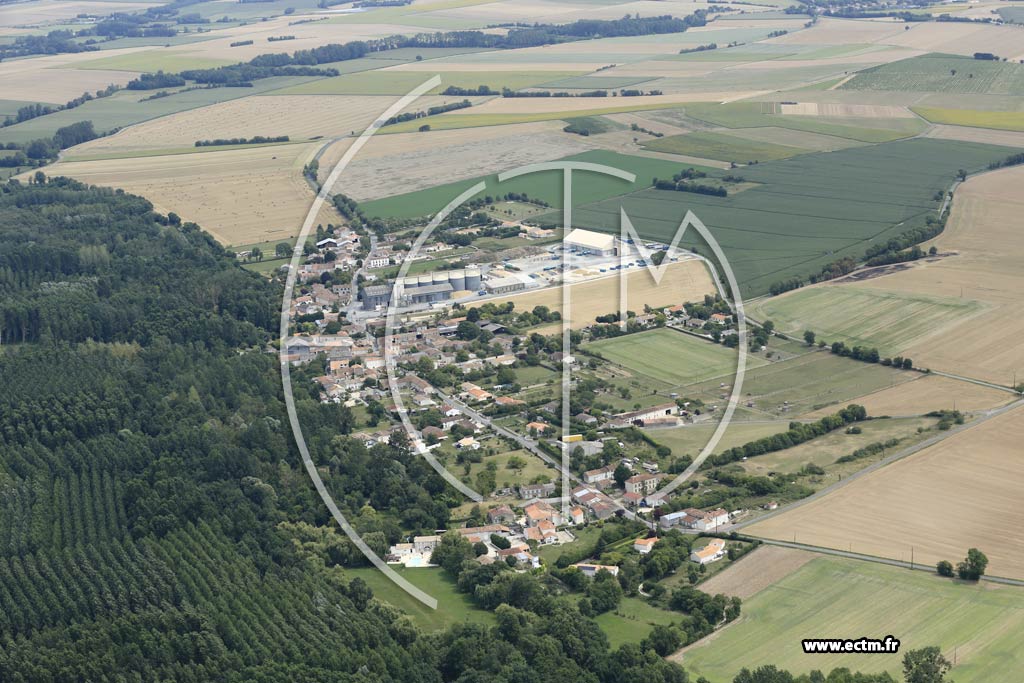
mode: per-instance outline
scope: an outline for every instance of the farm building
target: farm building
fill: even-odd
[[[614,236],[581,229],[574,229],[564,238],[563,243],[566,249],[575,249],[583,253],[604,256],[611,256],[617,253],[616,239]]]
[[[661,420],[678,415],[679,409],[677,405],[674,403],[665,403],[635,411],[621,413],[614,416],[614,423],[620,425],[632,425],[637,424],[641,425],[654,420]]]
[[[511,277],[503,277],[499,278],[494,278],[487,280],[484,284],[487,291],[492,294],[504,294],[524,290],[526,286],[525,282],[517,278]]]
[[[372,285],[363,288],[360,296],[364,310],[373,310],[379,306],[386,306],[390,299],[392,288],[387,285]]]

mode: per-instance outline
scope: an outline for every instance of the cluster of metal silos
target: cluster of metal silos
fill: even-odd
[[[467,267],[469,268],[446,271],[441,271],[403,278],[402,287],[407,290],[433,285],[450,284],[454,291],[475,291],[480,289],[482,285],[482,273],[480,267]]]

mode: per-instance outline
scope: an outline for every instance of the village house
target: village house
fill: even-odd
[[[619,571],[619,567],[610,565],[604,565],[589,563],[579,563],[570,565],[577,568],[588,578],[593,578],[602,570],[606,570],[613,576],[617,577]]]
[[[726,543],[723,539],[714,538],[702,549],[692,551],[690,558],[693,562],[703,565],[719,560],[727,554],[725,549]]]
[[[516,520],[516,513],[507,505],[502,505],[491,509],[487,513],[488,521],[493,524],[505,524],[514,523]]]
[[[583,481],[588,484],[595,484],[599,486],[605,486],[610,484],[614,479],[614,468],[610,466],[600,468],[586,471],[583,476]]]
[[[441,536],[437,535],[430,535],[428,536],[416,536],[413,540],[414,551],[417,553],[424,554],[432,553],[433,551],[441,541]]]
[[[646,554],[650,553],[654,546],[660,539],[656,537],[651,538],[639,539],[633,543],[633,550],[641,554]]]
[[[628,493],[641,494],[646,494],[653,493],[657,488],[659,479],[656,475],[644,473],[632,476],[625,481],[625,488]]]
[[[520,497],[526,500],[549,497],[554,494],[556,486],[553,482],[544,483],[524,484],[519,486],[519,493]]]
[[[680,527],[704,532],[717,530],[721,527],[729,524],[730,519],[728,513],[722,508],[707,512],[694,508],[688,508],[684,510],[664,515],[658,520],[663,528]]]
[[[461,449],[466,449],[477,450],[482,446],[473,436],[468,436],[459,440],[455,443],[455,447]]]
[[[526,506],[524,510],[527,526],[532,527],[539,526],[542,521],[548,521],[555,526],[561,526],[564,522],[561,513],[551,505],[543,501],[538,501]]]

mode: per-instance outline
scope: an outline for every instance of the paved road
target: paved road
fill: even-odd
[[[857,560],[871,562],[919,571],[924,571],[934,574],[936,569],[932,566],[880,557],[823,547],[769,539],[758,539],[766,544]],[[1002,577],[988,576],[983,576],[981,580],[989,582],[1017,586],[1024,586],[1024,580],[1020,580]]]
[[[446,402],[457,408],[471,418],[487,426],[500,435],[511,440],[524,449],[536,455],[578,485],[586,485],[582,479],[570,470],[563,469],[561,461],[553,457],[541,448],[536,440],[526,437],[494,423],[489,417],[473,409],[463,402],[438,390],[438,395]],[[640,522],[652,530],[656,528],[655,524],[638,516],[632,511],[620,505],[613,499],[624,517]],[[568,497],[569,492],[563,492],[564,496]]]

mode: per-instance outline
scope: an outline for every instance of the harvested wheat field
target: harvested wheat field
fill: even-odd
[[[831,117],[878,118],[886,119],[895,118],[915,118],[915,114],[906,107],[900,106],[804,102],[796,104],[781,104],[781,114],[786,115],[817,116]]]
[[[198,139],[269,137],[288,135],[292,141],[308,139],[318,136],[325,138],[358,134],[395,101],[392,97],[366,96],[280,95],[247,97],[181,112],[131,126],[112,136],[101,138],[74,148],[73,158],[96,158],[100,156],[155,150],[164,150],[192,148]],[[425,96],[412,105],[412,109],[424,108],[460,98]]]
[[[968,180],[956,190],[952,213],[945,231],[933,242],[942,253],[953,249],[959,254],[928,263],[917,262],[908,270],[860,282],[857,287],[978,301],[993,307],[983,318],[970,319],[948,327],[945,332],[914,343],[903,354],[913,358],[916,365],[1006,385],[1024,380],[1024,299],[1020,296],[1024,289],[1024,233],[1021,229],[1021,217],[1024,213],[1024,198],[1019,191],[1024,183],[1024,167],[1014,167],[987,173]]]
[[[797,571],[803,565],[821,555],[812,552],[769,545],[763,545],[742,558],[708,580],[700,584],[700,590],[710,595],[723,594],[745,600]]]
[[[488,175],[522,165],[557,159],[593,149],[596,144],[585,137],[565,134],[562,130],[565,124],[559,120],[501,126],[375,136],[361,149],[340,178],[338,188],[360,202],[432,187],[442,178],[447,182]],[[351,144],[347,139],[333,145],[320,159],[320,178],[324,179]]]
[[[904,23],[895,21],[877,21],[849,20],[830,18],[822,18],[812,28],[795,32],[763,42],[771,44],[794,45],[818,45],[827,46],[872,43],[890,43],[890,38],[904,34]]]
[[[0,62],[0,80],[3,84],[2,95],[3,99],[63,104],[87,91],[101,90],[111,84],[124,85],[137,74],[131,72],[108,70],[76,70],[76,64],[97,58],[95,52],[78,53],[36,57],[29,59],[14,59]],[[103,52],[104,56],[113,56],[135,52],[141,48],[129,48],[122,50],[111,50]]]
[[[932,138],[959,140],[988,144],[1018,147],[1024,148],[1024,132],[1004,130],[996,130],[963,126],[938,124],[932,126],[923,136]]]
[[[628,306],[630,310],[642,311],[644,305],[661,306],[702,300],[704,296],[715,292],[715,286],[703,261],[697,260],[688,260],[668,265],[660,284],[656,284],[645,269],[630,273],[627,280],[628,294]],[[619,311],[619,276],[609,276],[570,285],[571,327],[578,328],[592,324],[597,316]],[[494,303],[513,301],[517,310],[529,310],[538,305],[543,305],[553,310],[562,312],[562,287],[550,287],[543,290],[489,300]],[[542,334],[551,334],[562,328],[560,323],[534,330]]]
[[[571,116],[572,112],[602,109],[612,109],[629,107],[637,109],[649,109],[666,108],[678,103],[695,102],[718,102],[740,96],[737,92],[718,91],[714,92],[699,92],[664,95],[651,95],[621,98],[595,97],[561,98],[495,98],[477,106],[446,113],[441,117],[453,117],[463,115],[526,115],[552,113],[564,113]],[[752,90],[749,95],[755,94]]]
[[[1024,579],[1024,507],[1021,503],[1024,486],[1024,408],[1018,408],[961,432],[910,457],[873,472],[824,497],[745,529],[750,535],[791,541],[908,561],[913,547],[915,562],[930,566],[941,560],[959,561],[970,547],[980,548],[989,558],[988,575]]]
[[[939,410],[959,410],[963,412],[984,411],[1004,405],[1014,399],[1012,393],[956,379],[935,375],[922,375],[920,378],[852,399],[852,403],[863,405],[871,416],[903,416],[920,415]],[[835,409],[831,407],[810,413],[804,417],[816,419],[833,413]]]
[[[941,53],[971,55],[976,52],[990,52],[1014,61],[1024,56],[1024,41],[1019,27],[1013,27],[967,23],[945,22],[921,22],[909,24],[910,30],[906,31],[900,30],[898,35],[882,41],[888,44]]]
[[[91,184],[120,188],[148,198],[160,212],[174,211],[186,220],[195,222],[225,245],[250,244],[287,238],[296,235],[315,195],[301,176],[301,169],[319,146],[315,144],[296,144],[191,154],[94,161],[62,162],[46,169],[50,175],[66,175]],[[325,213],[323,222],[341,222],[338,217]]]
[[[106,2],[94,0],[85,1],[37,0],[30,3],[5,3],[0,14],[0,27],[9,27],[48,23],[58,23],[76,18],[79,14],[102,15],[118,12],[132,12],[159,5],[159,2],[146,2],[116,1]]]
[[[329,21],[319,21],[291,26],[292,18],[285,16],[218,31],[217,38],[187,45],[172,52],[191,57],[245,61],[262,54],[273,53],[290,53],[298,50],[311,49],[329,43],[342,43],[359,40],[366,40],[399,34],[407,31],[407,27],[393,24],[333,23]],[[268,36],[295,35],[295,40],[279,41],[267,41]],[[230,43],[252,39],[254,44],[231,47]],[[230,14],[231,4],[225,2],[225,13]]]

